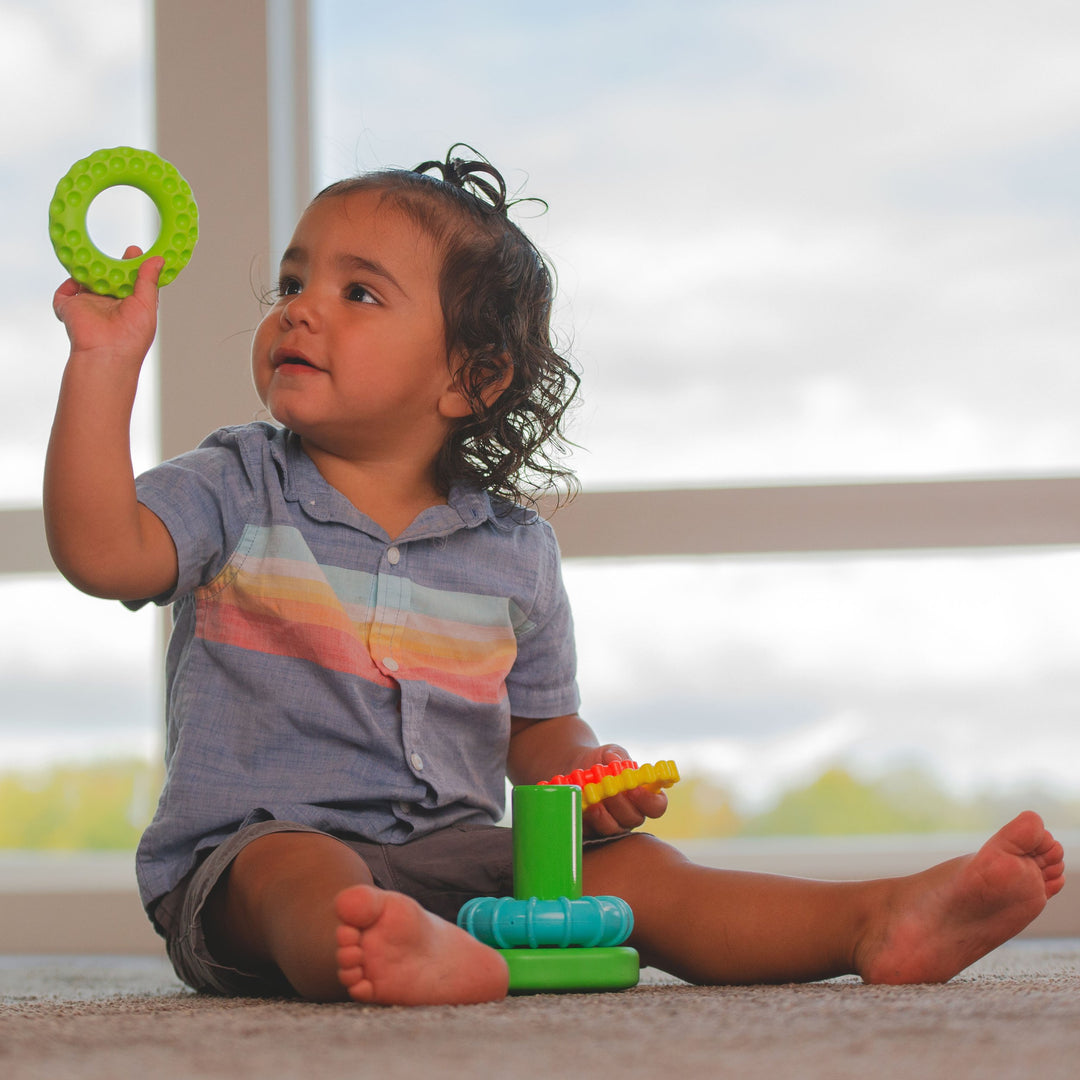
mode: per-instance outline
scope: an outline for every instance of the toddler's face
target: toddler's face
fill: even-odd
[[[274,418],[320,449],[352,457],[391,453],[403,442],[433,447],[432,457],[442,446],[452,418],[466,414],[467,408],[453,387],[438,287],[441,260],[431,237],[373,190],[319,199],[304,212],[282,261],[277,300],[258,326],[253,343],[253,375],[260,398]]]

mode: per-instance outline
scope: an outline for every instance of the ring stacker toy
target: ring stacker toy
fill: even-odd
[[[123,146],[100,150],[76,162],[57,185],[49,210],[49,235],[58,258],[72,278],[96,293],[123,298],[132,294],[139,266],[147,259],[161,255],[165,260],[158,284],[162,286],[172,282],[189,261],[198,238],[198,209],[189,185],[174,166],[152,152]],[[161,220],[160,232],[151,249],[134,259],[116,259],[102,253],[89,238],[86,225],[88,207],[101,192],[113,186],[131,186],[144,192],[153,201]]]
[[[457,924],[484,943],[496,948],[508,963],[510,993],[616,990],[632,987],[638,982],[640,966],[637,951],[621,945],[633,928],[633,916],[628,904],[617,897],[582,897],[582,817],[580,788],[567,785],[521,785],[513,789],[513,836],[514,898],[479,897],[467,902],[458,913]]]
[[[640,787],[655,793],[678,782],[680,778],[676,763],[670,760],[643,765],[639,768],[633,760],[617,760],[604,765],[596,765],[587,770],[576,770],[567,776],[556,776],[547,781],[540,781],[541,785],[574,785],[582,788],[582,801],[584,809],[614,795]]]

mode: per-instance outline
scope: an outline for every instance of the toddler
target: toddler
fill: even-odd
[[[577,376],[551,343],[552,277],[544,260],[509,216],[505,183],[489,162],[448,159],[365,175],[327,187],[305,210],[282,260],[276,297],[253,335],[252,368],[256,390],[274,422],[219,429],[196,449],[134,478],[129,447],[130,415],[141,365],[155,334],[159,258],[143,263],[134,294],[123,301],[95,295],[68,279],[53,297],[71,343],[48,453],[45,483],[46,528],[55,563],[75,586],[98,597],[173,605],[174,626],[167,658],[167,776],[157,811],[136,853],[141,896],[179,975],[198,991],[405,1004],[469,1003],[498,999],[508,991],[505,961],[452,923],[458,909],[471,896],[512,894],[510,829],[500,827],[505,779],[526,784],[629,754],[599,741],[579,715],[572,624],[552,529],[527,507],[535,490],[570,482],[555,455]],[[856,973],[869,982],[944,981],[1027,925],[1064,885],[1063,851],[1034,812],[1019,815],[972,855],[905,878],[834,883],[705,869],[636,827],[665,812],[666,795],[636,789],[586,812],[585,891],[624,897],[635,912],[634,945],[646,963],[698,983],[787,982]]]

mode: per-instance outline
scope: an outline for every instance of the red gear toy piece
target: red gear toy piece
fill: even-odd
[[[680,777],[674,761],[663,761],[638,767],[633,760],[617,760],[604,765],[596,765],[586,770],[577,770],[566,776],[556,776],[547,781],[539,781],[540,785],[573,785],[582,788],[582,805],[584,809],[616,794],[639,787],[655,792],[673,785],[679,781]]]

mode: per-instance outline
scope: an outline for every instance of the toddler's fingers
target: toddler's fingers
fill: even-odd
[[[585,835],[589,837],[605,837],[618,835],[628,832],[627,828],[619,824],[602,804],[596,804],[585,811],[583,821]]]
[[[133,295],[152,305],[156,304],[157,298],[157,285],[160,274],[164,266],[164,257],[158,256],[147,260],[139,267],[135,284]]]
[[[53,310],[56,317],[62,321],[62,310],[71,299],[82,291],[82,286],[72,278],[68,277],[56,290],[53,299]]]
[[[667,794],[663,791],[653,792],[643,788],[638,788],[628,794],[636,807],[647,819],[654,819],[663,815],[667,809],[668,803]]]
[[[625,796],[621,794],[609,798],[588,808],[585,815],[594,832],[600,835],[612,835],[633,830],[645,821],[644,815],[637,811]]]
[[[131,245],[126,248],[122,258],[125,260],[136,258],[143,253],[141,248],[136,245]]]
[[[615,804],[610,809],[612,815],[624,828],[633,829],[640,827],[649,817],[657,816],[664,811],[658,810],[655,814],[651,814],[646,811],[653,809],[653,803],[648,793],[644,792],[640,789],[635,789],[620,795],[609,801]]]
[[[587,809],[586,817],[594,831],[601,835],[609,835],[617,832],[630,831],[641,826],[649,819],[659,818],[667,810],[667,798],[664,792],[650,792],[642,787],[610,797]]]

